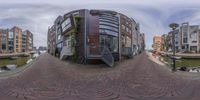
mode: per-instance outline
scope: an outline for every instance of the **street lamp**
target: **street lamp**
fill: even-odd
[[[175,63],[175,29],[180,26],[176,23],[172,23],[169,25],[170,29],[171,27],[173,31],[172,34],[172,38],[173,52],[173,58],[172,56],[173,62],[173,66],[172,71],[175,71],[176,70]]]

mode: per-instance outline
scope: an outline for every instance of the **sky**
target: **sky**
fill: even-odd
[[[151,48],[153,36],[158,35],[166,34],[170,31],[169,24],[173,22],[180,24],[186,22],[188,22],[193,25],[200,25],[200,1],[196,0],[97,0],[40,0],[0,0],[0,28],[11,28],[14,26],[18,26],[25,30],[27,29],[31,31],[34,35],[34,46],[38,47],[39,46],[47,46],[47,33],[48,27],[52,26],[54,21],[57,16],[67,13],[72,10],[83,9],[98,9],[113,10],[124,14],[135,19],[140,25],[140,29],[141,33],[145,33],[146,49]]]

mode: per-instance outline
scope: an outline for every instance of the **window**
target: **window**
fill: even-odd
[[[71,22],[70,18],[67,18],[62,24],[62,28],[63,32],[67,30],[67,29],[71,27]]]
[[[183,43],[187,43],[187,38],[183,38]]]
[[[131,38],[127,36],[126,37],[126,42],[125,47],[131,47],[132,46],[131,43]]]
[[[101,49],[103,49],[105,45],[106,46],[107,46],[109,50],[113,53],[117,53],[118,51],[118,37],[107,35],[100,35],[100,39],[99,40]]]
[[[74,11],[73,16],[79,16],[79,12],[75,12]]]
[[[12,50],[13,50],[13,47],[10,47],[7,49]]]
[[[192,43],[197,43],[197,41],[192,41]]]
[[[116,24],[118,25],[118,21],[114,21],[105,19],[99,19],[100,22],[107,22],[111,23]]]
[[[61,35],[59,34],[57,39],[60,40],[61,39]]]
[[[99,19],[103,19],[113,21],[118,22],[118,19],[111,17],[99,17]]]
[[[2,44],[2,50],[6,50],[6,44]]]
[[[9,38],[13,38],[14,36],[13,37],[13,32],[9,32]]]
[[[106,22],[100,21],[99,24],[103,25],[107,25],[112,26],[118,28],[118,24],[110,23],[111,22]]]
[[[129,32],[129,28],[127,26],[126,28],[126,32]]]
[[[62,48],[62,43],[59,43],[57,46],[57,48]]]
[[[13,41],[9,41],[9,45],[13,45]]]
[[[118,28],[110,26],[104,25],[99,25],[99,28],[107,29],[112,30],[118,32]]]
[[[65,41],[66,46],[67,48],[71,48],[71,36],[68,36],[66,40]]]
[[[118,36],[119,33],[111,30],[103,29],[99,29],[99,33],[101,34],[105,34],[114,36]]]
[[[122,29],[125,30],[125,26],[126,25],[122,24]]]
[[[129,24],[127,20],[126,23],[127,26]]]

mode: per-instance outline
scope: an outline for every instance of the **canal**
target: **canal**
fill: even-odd
[[[182,58],[177,60],[176,61],[176,67],[200,67],[200,58]],[[170,57],[164,56],[160,56],[160,60],[163,61],[167,62],[168,64],[172,64],[172,59],[168,58]]]

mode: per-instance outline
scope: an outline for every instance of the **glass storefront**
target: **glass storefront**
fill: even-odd
[[[99,30],[100,36],[99,38],[101,39],[99,39],[101,51],[106,45],[108,48],[111,52],[112,53],[119,53],[119,45],[118,41],[119,33],[119,22],[118,17],[113,15],[109,13],[105,13],[99,16]]]
[[[111,52],[112,53],[118,53],[118,37],[109,35],[100,35],[100,40],[99,38],[101,51],[106,45],[108,48]]]

